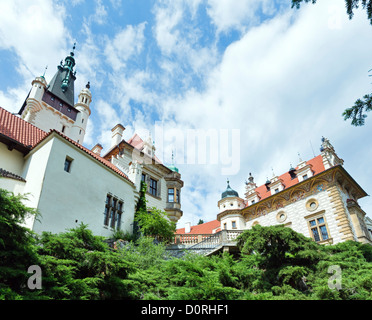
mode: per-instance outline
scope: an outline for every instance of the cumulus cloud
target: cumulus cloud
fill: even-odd
[[[49,66],[46,75],[47,78],[53,75],[55,71],[52,66],[57,66],[56,57],[62,58],[68,53],[67,49],[68,45],[73,43],[63,22],[65,15],[64,7],[48,0],[36,0],[31,2],[23,0],[17,0],[13,1],[3,1],[1,5],[0,16],[0,50],[7,50],[13,52],[17,62],[16,67],[10,72],[17,72],[20,78],[19,87],[0,91],[0,105],[12,111],[18,111],[20,107],[19,100],[23,102],[30,88],[32,79],[36,76],[43,74],[45,67]]]
[[[140,54],[143,48],[144,42],[145,40],[144,33],[146,22],[144,22],[136,26],[129,25],[124,29],[118,32],[113,39],[108,39],[106,45],[105,50],[105,54],[110,65],[115,71],[117,71],[125,66],[126,61],[134,55]]]
[[[207,89],[201,93],[191,89],[179,98],[169,99],[168,103],[164,103],[164,114],[181,128],[239,128],[241,135],[240,170],[235,176],[230,176],[231,184],[244,198],[244,182],[249,172],[253,173],[259,185],[264,183],[267,177],[272,177],[272,169],[278,174],[285,172],[291,164],[295,166],[298,162],[298,152],[305,159],[313,158],[313,153],[319,154],[320,138],[324,135],[330,139],[340,156],[355,161],[343,141],[353,136],[360,145],[359,156],[364,145],[361,141],[361,133],[342,120],[341,113],[346,107],[352,104],[358,96],[369,90],[365,75],[368,68],[368,53],[371,48],[368,20],[356,18],[350,22],[343,10],[343,3],[331,3],[304,7],[299,11],[287,11],[271,20],[248,30],[240,39],[227,48],[220,64],[208,76]],[[202,173],[206,195],[200,206],[199,212],[203,213],[205,220],[212,220],[217,212],[216,204],[225,186],[226,176],[219,174],[222,164],[218,166],[202,166],[188,165],[182,166],[181,172],[185,181],[193,181]],[[186,213],[180,224],[190,219],[195,206],[186,204],[183,208]],[[350,167],[345,166],[350,173],[362,178],[363,174],[357,167]],[[193,194],[187,186],[184,191],[186,197]],[[370,128],[362,128],[366,132],[370,132]],[[366,188],[371,183],[364,181]],[[356,50],[362,46],[365,50]],[[359,61],[367,61],[364,65]],[[366,162],[364,169],[369,166]]]

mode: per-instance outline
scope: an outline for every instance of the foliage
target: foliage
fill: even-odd
[[[0,299],[65,299],[74,300],[87,299],[92,300],[123,299],[212,300],[261,300],[265,299],[280,300],[334,299],[339,300],[372,300],[372,246],[350,241],[334,245],[322,246],[284,226],[263,227],[258,225],[244,232],[237,240],[242,254],[238,257],[225,253],[209,257],[192,254],[186,255],[182,258],[174,258],[169,255],[164,243],[155,244],[152,237],[143,237],[115,250],[109,247],[104,238],[96,236],[83,223],[78,227],[59,234],[45,232],[37,238],[19,224],[27,212],[32,211],[22,205],[20,198],[1,190],[0,194],[1,216],[0,222],[1,244],[6,250],[1,250],[0,269]],[[27,288],[27,269],[32,263],[40,266],[42,273],[42,289],[33,291]],[[337,290],[329,285],[330,278],[329,267],[337,266],[341,271],[340,286]]]
[[[164,212],[154,207],[150,209],[150,212],[144,211],[142,210],[138,212],[134,220],[137,221],[141,231],[144,236],[151,236],[166,242],[172,239],[176,230],[176,223],[169,220],[165,212]]]
[[[40,265],[43,272],[43,286],[42,290],[45,295],[58,299],[70,299],[74,300],[87,299],[119,299],[127,297],[126,283],[125,280],[128,274],[133,267],[131,263],[122,258],[120,252],[110,249],[102,237],[94,236],[85,224],[81,224],[80,226],[67,232],[56,235],[48,232],[44,232],[39,241],[38,248],[38,252],[40,256]]]
[[[363,97],[364,100],[358,99],[352,107],[348,108],[343,112],[344,120],[352,119],[352,120],[351,124],[355,126],[363,126],[365,123],[365,118],[368,116],[363,112],[365,111],[367,112],[372,110],[372,94],[368,95],[368,94]]]
[[[37,211],[24,205],[22,201],[27,199],[25,197],[14,194],[0,188],[0,295],[3,299],[8,298],[14,299],[19,297],[19,295],[27,295],[30,291],[24,288],[30,275],[26,272],[31,265],[36,265],[38,261],[34,244],[35,240],[32,232],[22,225],[26,218],[31,215],[37,216]]]

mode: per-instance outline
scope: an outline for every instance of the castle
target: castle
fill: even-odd
[[[116,229],[132,234],[134,214],[142,180],[148,185],[147,193],[148,207],[156,207],[166,212],[170,220],[177,221],[182,217],[181,202],[181,190],[184,184],[176,167],[163,165],[155,155],[155,147],[150,138],[144,140],[136,134],[127,141],[123,139],[124,126],[120,124],[113,125],[110,150],[101,155],[103,148],[98,142],[91,150],[83,146],[91,110],[92,96],[89,83],[79,93],[75,103],[74,83],[76,79],[74,49],[58,66],[56,73],[48,84],[44,76],[37,77],[33,80],[31,89],[18,113],[13,114],[0,107],[0,188],[19,194],[23,194],[27,196],[26,205],[39,210],[40,218],[30,217],[24,224],[36,232],[49,231],[54,233],[63,232],[83,222],[97,235],[110,236]]]
[[[177,230],[178,238],[187,243],[196,232],[200,239],[206,239],[208,234],[212,235],[225,230],[232,234],[237,234],[258,224],[264,226],[284,225],[308,237],[321,244],[336,244],[348,240],[372,244],[372,222],[357,202],[368,195],[343,167],[344,161],[339,157],[329,140],[323,137],[319,155],[307,161],[301,159],[295,168],[291,166],[288,171],[279,176],[275,174],[262,185],[257,186],[251,173],[245,184],[245,198],[240,198],[238,192],[231,188],[229,182],[218,203],[219,212],[216,220],[200,226],[182,228]]]

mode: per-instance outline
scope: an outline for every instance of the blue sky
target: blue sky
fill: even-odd
[[[339,156],[345,160],[345,168],[368,194],[372,194],[371,141],[372,121],[369,116],[364,127],[355,128],[341,118],[342,111],[363,95],[372,91],[368,70],[372,68],[372,29],[363,10],[357,11],[352,21],[347,18],[343,1],[337,0],[320,1],[316,5],[305,4],[298,10],[290,8],[290,0],[135,0],[55,0],[3,0],[0,5],[0,106],[14,112],[19,110],[30,88],[33,78],[44,73],[45,65],[47,82],[52,78],[60,61],[66,57],[75,42],[77,80],[75,86],[76,95],[90,80],[93,97],[92,112],[84,144],[89,148],[100,142],[106,149],[110,146],[111,128],[121,122],[126,128],[124,138],[128,139],[136,132],[145,137],[150,133],[157,147],[157,155],[166,163],[170,163],[172,148],[185,185],[182,192],[184,216],[179,223],[180,228],[187,221],[197,223],[200,217],[206,221],[215,219],[218,212],[217,203],[229,177],[232,186],[243,198],[245,181],[251,171],[258,185],[263,184],[273,171],[279,175],[298,163],[298,153],[306,160],[318,155],[322,136],[329,138]],[[215,150],[196,151],[194,164],[187,158],[193,146],[187,133],[210,132],[217,143]],[[359,201],[363,208],[372,218],[372,200],[368,197]],[[156,125],[160,126],[164,133],[159,142]],[[235,153],[239,162],[234,164],[229,156]],[[206,160],[199,155],[205,152]]]

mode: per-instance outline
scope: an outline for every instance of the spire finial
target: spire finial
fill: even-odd
[[[76,47],[76,42],[74,42],[73,49],[71,53],[71,56],[74,56],[74,52]]]
[[[42,76],[44,78],[45,78],[46,70],[48,69],[48,65],[46,65],[44,72]]]

